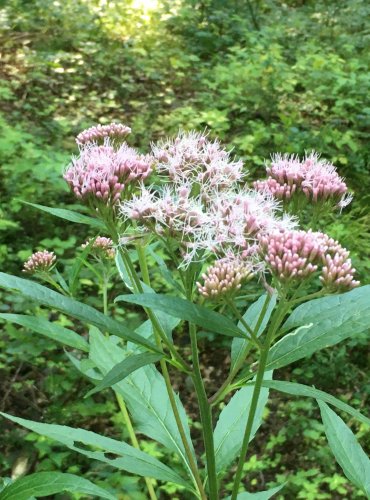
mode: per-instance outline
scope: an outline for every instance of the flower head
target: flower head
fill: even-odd
[[[243,282],[252,277],[253,273],[251,265],[245,261],[236,256],[231,259],[228,257],[218,260],[211,266],[207,270],[202,276],[204,283],[197,283],[198,290],[200,294],[207,298],[214,299],[218,299],[226,295],[230,296],[236,293],[241,287]]]
[[[122,203],[120,207],[121,212],[126,219],[134,219],[142,229],[164,236],[175,238],[179,243],[183,265],[187,266],[191,261],[196,260],[205,253],[215,254],[221,258],[226,256],[230,250],[234,253],[239,253],[245,256],[255,254],[258,241],[257,236],[282,227],[291,228],[295,226],[295,220],[288,216],[279,218],[279,204],[271,195],[257,192],[253,190],[227,190],[221,193],[214,192],[212,196],[205,198],[202,191],[196,196],[192,194],[192,187],[190,182],[166,184],[162,189],[141,186],[141,193]]]
[[[23,272],[26,272],[32,274],[39,272],[46,272],[50,271],[55,263],[56,259],[54,252],[50,252],[46,250],[42,251],[38,251],[33,254],[29,258],[24,264]]]
[[[130,185],[146,179],[151,172],[151,161],[149,157],[140,154],[134,149],[123,143],[117,150],[112,144],[109,139],[104,140],[104,145],[97,145],[94,143],[89,143],[81,147],[79,157],[73,158],[71,163],[67,168],[64,177],[76,196],[78,198],[85,202],[89,201],[95,204],[100,202],[106,205],[113,205],[120,199],[122,192],[130,187]]]
[[[269,192],[277,198],[289,201],[296,194],[303,193],[308,200],[314,203],[332,200],[341,208],[351,202],[351,197],[348,193],[348,189],[346,184],[336,171],[336,167],[326,160],[321,160],[317,153],[312,152],[310,155],[306,155],[302,161],[296,155],[273,155],[271,165],[267,167],[268,178],[265,180],[259,180],[254,183],[255,188],[262,192]]]
[[[128,126],[118,123],[112,123],[108,125],[99,125],[91,127],[85,130],[78,134],[76,138],[76,143],[80,146],[92,142],[96,143],[99,142],[104,142],[105,138],[123,138],[130,134],[131,130]]]
[[[280,282],[286,284],[305,279],[318,272],[320,273],[320,280],[323,286],[331,291],[343,291],[358,286],[359,282],[354,280],[355,270],[352,266],[348,251],[337,242],[324,233],[298,230],[290,231],[282,230],[260,237],[261,251],[268,269]]]
[[[288,215],[280,216],[281,205],[268,193],[263,193],[250,189],[242,189],[235,191],[229,191],[215,195],[210,206],[210,211],[212,215],[212,220],[214,225],[215,241],[224,248],[231,247],[235,250],[238,249],[243,252],[247,251],[257,243],[257,237],[271,232],[280,228],[291,229],[295,227],[296,223],[294,219]]]
[[[350,254],[348,250],[344,248],[335,240],[325,235],[326,252],[323,256],[323,264],[320,279],[324,287],[330,290],[339,291],[345,291],[359,286],[360,282],[354,279],[354,275],[356,271],[352,266],[352,262],[349,256]]]
[[[268,267],[272,273],[282,282],[289,282],[296,279],[306,278],[318,270],[318,265],[323,254],[323,247],[319,238],[317,238],[317,234],[310,231],[302,231],[298,230],[292,231],[286,231],[282,230],[264,236],[260,238],[262,250]]]
[[[96,256],[110,259],[114,259],[115,255],[115,250],[113,242],[110,238],[98,236],[92,244],[91,249]],[[81,245],[83,249],[92,243],[93,237],[83,244]]]
[[[134,219],[141,231],[153,232],[159,235],[177,239],[181,252],[181,256],[186,264],[195,259],[201,249],[205,250],[208,245],[209,235],[212,230],[210,215],[207,211],[199,196],[195,197],[190,195],[190,189],[186,186],[166,185],[160,190],[141,185],[141,195],[135,195],[129,200],[122,203],[120,207],[122,215],[127,219]]]
[[[243,179],[244,175],[242,162],[231,159],[230,153],[223,149],[218,141],[210,141],[205,134],[194,132],[180,132],[178,136],[173,140],[169,140],[156,144],[152,146],[152,153],[157,162],[157,170],[158,172],[167,174],[170,180],[176,183],[190,182],[193,185],[200,186],[204,193],[208,190],[222,190],[228,188]]]

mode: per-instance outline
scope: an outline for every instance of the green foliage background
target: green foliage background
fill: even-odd
[[[326,230],[351,250],[363,284],[370,281],[369,148],[370,114],[369,25],[370,4],[365,0],[227,0],[122,1],[84,0],[9,0],[0,7],[0,39],[2,64],[0,70],[0,265],[5,271],[20,274],[23,260],[38,248],[54,249],[65,268],[73,261],[75,248],[88,237],[86,228],[69,225],[24,206],[20,199],[52,206],[72,206],[74,202],[60,175],[75,147],[73,136],[82,129],[98,122],[122,121],[132,127],[131,143],[144,151],[150,141],[185,128],[207,129],[243,158],[252,179],[263,174],[264,161],[273,152],[303,153],[314,149],[337,165],[356,195],[351,208],[326,222]],[[1,409],[28,418],[85,426],[99,432],[108,425],[113,435],[127,437],[118,416],[111,418],[114,405],[108,394],[80,401],[87,387],[67,365],[63,351],[44,339],[31,338],[27,331],[7,325],[0,336]],[[291,401],[280,396],[272,400],[265,430],[254,455],[246,468],[253,483],[277,484],[290,474],[283,498],[361,498],[339,473],[324,442],[322,427],[315,422],[318,413],[311,401]],[[17,460],[27,457],[29,470],[62,470],[109,482],[113,491],[125,491],[123,498],[142,498],[139,481],[90,463],[29,432],[24,444],[22,431],[10,426],[4,435],[4,453],[0,457],[0,476],[10,476]],[[328,352],[324,351],[287,371],[286,378],[316,385],[358,406],[365,406],[369,395],[358,390],[365,386],[367,362],[366,339],[361,336]],[[90,297],[95,286],[91,276],[85,274],[80,294]],[[182,493],[167,488],[162,497],[182,498]],[[3,296],[1,311],[9,311],[7,296]],[[365,430],[357,427],[359,437],[366,446]],[[159,455],[163,452],[147,441],[146,446]],[[137,322],[136,312],[132,311],[132,322]],[[24,302],[15,305],[24,311]]]

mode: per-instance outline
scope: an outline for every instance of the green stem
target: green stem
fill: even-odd
[[[319,290],[321,291],[315,292],[310,294],[296,299],[292,301],[291,302],[292,305],[296,305],[302,302],[304,302],[317,298],[321,297],[325,295],[325,293],[323,290]]]
[[[53,278],[49,275],[41,277],[45,280],[45,281],[51,285],[59,292],[63,295],[66,296],[68,296],[68,294]]]
[[[252,341],[260,350],[262,346],[262,345],[260,341],[258,339],[255,332],[252,329],[245,320],[235,305],[231,300],[226,300],[227,303],[230,307],[239,321],[244,327],[249,334],[250,334],[251,338],[247,339],[248,340]]]
[[[268,357],[269,351],[273,338],[281,323],[285,315],[287,309],[287,305],[283,299],[282,299],[272,321],[269,329],[262,349],[252,397],[252,399],[245,430],[239,459],[232,492],[231,500],[236,500],[242,476],[244,462],[245,460],[251,435],[252,429],[264,376]]]
[[[198,490],[202,500],[206,500],[207,499],[199,473],[197,464],[196,463],[185,432],[178,409],[174,393],[165,359],[161,359],[160,364],[171,406],[184,448],[190,470],[194,480],[195,485]],[[150,280],[145,255],[145,249],[141,248],[138,254],[140,269],[145,283],[150,287]],[[159,332],[163,330],[155,315],[149,310],[146,311],[152,322],[157,345],[160,347],[162,339]],[[139,286],[142,291],[142,288],[139,280],[135,279],[136,271],[132,268],[132,264],[130,260],[135,286],[135,287]]]
[[[150,286],[150,278],[145,253],[145,249],[146,248],[139,244],[136,247],[137,252],[141,271],[143,280],[143,282],[149,286]]]
[[[213,427],[211,407],[208,401],[203,382],[200,369],[196,333],[196,327],[193,323],[189,323],[189,331],[191,343],[193,368],[192,378],[198,399],[201,419],[203,436],[206,454],[208,481],[208,487],[210,500],[218,500],[218,486],[216,469],[214,443],[213,436]]]
[[[191,371],[191,368],[179,354],[171,342],[167,337],[166,333],[163,329],[158,320],[155,314],[151,309],[145,308],[145,310],[149,318],[152,323],[154,331],[157,332],[163,342],[169,350],[177,366],[185,372],[188,373]],[[138,293],[143,293],[143,289],[139,278],[127,252],[122,249],[121,248],[120,252],[133,286],[137,294]],[[141,259],[143,257],[138,254],[140,269],[144,264]],[[144,254],[144,260],[145,258],[145,252]]]
[[[211,397],[209,401],[213,407],[229,392],[229,386],[232,382],[240,370],[244,363],[245,359],[251,348],[251,343],[245,345],[243,349],[242,353],[238,360],[235,364],[227,378],[218,391]],[[254,335],[257,336],[259,330],[267,310],[269,304],[271,300],[271,295],[267,294],[263,307],[259,316],[255,327],[253,331]],[[258,345],[261,346],[260,340]]]
[[[104,272],[103,281],[103,311],[105,315],[108,315],[108,295],[107,291],[108,285],[107,278]]]
[[[202,481],[199,474],[198,467],[196,463],[191,449],[189,445],[177,406],[173,389],[165,360],[162,359],[160,362],[161,370],[165,381],[166,387],[175,419],[185,451],[189,464],[190,469],[197,489],[202,500],[207,500]]]
[[[133,426],[124,401],[121,395],[115,392],[117,401],[119,406],[126,426],[132,443],[133,447],[140,450],[140,446],[135,433]],[[149,495],[151,500],[158,500],[153,486],[153,482],[149,477],[144,477],[145,482],[148,490]]]
[[[141,450],[129,415],[124,401],[121,395],[115,392],[116,398],[121,412],[131,440],[132,444],[135,448]],[[102,281],[103,295],[103,306],[104,314],[108,316],[108,296],[107,292],[108,284],[108,276],[104,273]],[[149,477],[144,477],[145,482],[148,490],[149,495],[151,500],[157,500],[156,494],[154,490],[152,481]]]

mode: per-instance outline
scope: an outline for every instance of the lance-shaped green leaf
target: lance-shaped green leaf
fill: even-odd
[[[324,402],[328,403],[349,414],[360,421],[370,426],[370,419],[362,414],[357,410],[353,408],[349,405],[343,402],[331,395],[325,392],[303,384],[275,380],[270,381],[264,381],[262,385],[265,387],[296,396],[311,397]]]
[[[49,321],[42,317],[37,317],[25,315],[1,313],[0,317],[6,321],[22,326],[48,338],[73,348],[87,352],[89,351],[89,346],[87,342],[84,338],[73,331],[63,327],[55,323]]]
[[[109,500],[115,500],[116,497],[97,485],[86,479],[69,473],[51,472],[39,472],[18,479],[14,482],[8,485],[0,494],[0,500],[28,500],[33,497],[43,497],[63,492],[78,493]]]
[[[102,436],[93,432],[82,429],[53,424],[46,424],[23,419],[4,413],[0,414],[14,422],[32,431],[55,440],[63,444],[69,448],[88,457],[108,464],[114,467],[140,476],[151,477],[161,480],[173,482],[185,486],[189,486],[180,476],[158,460],[143,452],[123,442]]]
[[[286,483],[285,484],[275,487],[269,490],[256,493],[243,492],[238,494],[237,496],[237,500],[268,500],[274,496],[277,493],[284,487]],[[230,500],[232,496],[228,496],[223,500]]]
[[[242,438],[244,434],[246,426],[253,394],[253,386],[246,386],[236,392],[221,412],[214,432],[214,440],[216,464],[217,473],[224,471],[238,455],[242,446]],[[262,422],[263,411],[267,402],[269,390],[264,387],[261,391],[253,424],[250,441],[253,439],[255,434]],[[272,372],[265,373],[265,379],[272,379]]]
[[[322,401],[318,401],[325,430],[326,435],[331,449],[337,461],[350,481],[364,492],[367,497],[370,498],[370,461],[362,448],[357,441],[355,436],[338,415],[334,412]]]
[[[243,318],[253,331],[256,329],[260,316],[265,308],[264,315],[260,322],[260,325],[256,333],[257,338],[264,332],[276,303],[276,294],[268,296],[264,293],[261,297],[249,307],[243,317]],[[245,349],[249,342],[248,340],[239,338],[234,338],[232,342],[231,353],[231,369],[246,355],[243,355]],[[241,322],[239,322],[238,326],[243,332],[245,329]],[[249,336],[248,331],[245,335]]]
[[[146,353],[141,353],[128,356],[128,357],[113,367],[104,377],[95,388],[88,392],[85,397],[88,397],[102,390],[112,386],[119,382],[136,370],[146,365],[154,363],[158,361],[164,357],[164,354]]]
[[[101,230],[106,230],[104,223],[98,219],[93,218],[68,209],[64,209],[49,207],[24,201],[21,202],[57,217],[75,223],[86,224]]]
[[[154,440],[158,441],[170,450],[178,454],[186,466],[189,476],[193,478],[171,406],[163,377],[153,365],[147,365],[135,371],[114,386],[114,390],[122,395],[127,405],[137,430]],[[107,338],[94,328],[90,331],[90,357],[104,376],[118,363],[130,354],[116,345],[113,338]],[[176,403],[189,445],[195,458],[192,447],[189,428],[186,414],[179,397],[175,394]]]
[[[181,298],[158,294],[135,294],[133,295],[122,295],[117,297],[116,301],[123,301],[143,306],[154,310],[158,310],[177,318],[191,322],[209,331],[235,337],[243,337],[242,333],[230,319],[216,312],[201,306],[194,304],[187,300]]]
[[[270,350],[267,367],[269,369],[276,369],[308,356],[323,348],[331,346],[355,334],[362,332],[370,327],[370,284],[343,294],[331,296],[310,301],[296,308],[283,326],[283,332],[298,327],[294,332],[290,333],[277,342]]]
[[[65,296],[39,284],[28,280],[3,273],[0,273],[0,287],[18,292],[22,295],[38,303],[58,310],[83,322],[94,325],[103,330],[137,344],[142,345],[148,349],[155,352],[160,352],[159,349],[150,342],[136,334],[129,331],[124,325],[101,313],[92,307]]]

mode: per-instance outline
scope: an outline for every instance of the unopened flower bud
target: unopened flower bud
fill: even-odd
[[[252,269],[250,265],[238,258],[231,260],[228,257],[217,261],[207,269],[207,272],[202,275],[203,281],[203,285],[198,282],[197,285],[199,293],[205,297],[211,299],[218,299],[223,296],[228,295],[232,295],[241,288],[243,282],[252,277]]]
[[[56,258],[54,252],[50,252],[46,250],[40,251],[34,253],[24,264],[23,272],[26,272],[32,274],[39,272],[49,272],[55,264]]]
[[[91,250],[96,256],[110,259],[114,259],[115,255],[115,250],[113,242],[110,238],[98,236],[95,240],[91,246]],[[91,243],[92,239],[90,239],[83,244],[82,243],[82,248],[86,248]]]
[[[90,142],[104,142],[105,138],[122,138],[126,136],[131,133],[131,129],[127,126],[119,123],[112,123],[108,125],[99,125],[91,127],[79,133],[76,139],[77,144],[80,145],[86,144]]]
[[[316,272],[321,272],[320,280],[323,286],[331,291],[343,291],[351,289],[359,285],[359,282],[354,280],[355,270],[352,266],[348,251],[337,242],[322,232],[302,231],[281,231],[260,237],[261,252],[268,267],[273,275],[282,283],[290,283],[296,280],[306,279]]]

